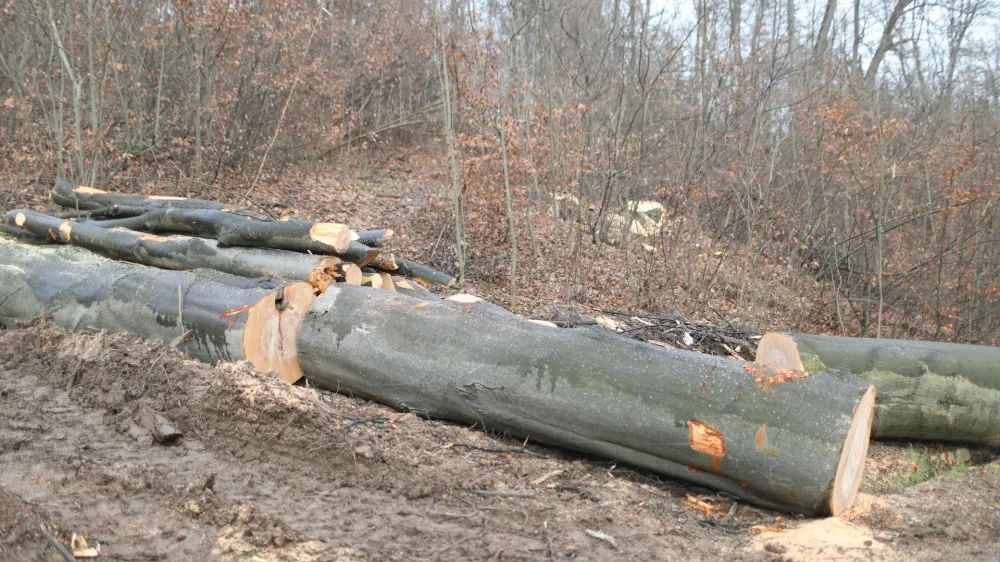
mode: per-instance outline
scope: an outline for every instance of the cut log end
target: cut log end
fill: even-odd
[[[381,289],[395,292],[396,290],[395,285],[392,279],[391,275],[385,272],[378,272],[377,274],[381,279]]]
[[[360,286],[364,280],[364,276],[361,267],[355,264],[346,262],[337,265],[344,283],[351,285]]]
[[[14,218],[14,226],[21,227],[24,225],[27,219],[25,213],[17,213]]]
[[[315,223],[311,228],[309,234],[312,240],[328,245],[335,253],[342,253],[347,251],[350,246],[351,240],[351,230],[346,226],[342,224],[332,223]]]
[[[296,282],[266,295],[251,308],[248,314],[243,339],[245,356],[260,372],[276,371],[282,380],[293,383],[302,378],[303,374],[298,357],[297,339],[300,325],[315,297],[313,286],[305,282]]]
[[[864,465],[868,450],[873,419],[876,394],[875,386],[870,386],[865,392],[857,406],[855,413],[843,447],[832,491],[830,503],[830,513],[834,516],[838,516],[852,506],[857,496],[860,487]]]
[[[784,334],[773,332],[768,332],[761,339],[759,343],[755,361],[759,363],[777,368],[798,371],[806,370],[804,366],[796,343],[794,339]]]

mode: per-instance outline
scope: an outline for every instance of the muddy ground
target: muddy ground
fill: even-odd
[[[103,332],[73,334],[44,321],[0,331],[0,560],[62,560],[42,528],[66,545],[75,533],[100,549],[100,560],[669,560],[996,560],[1000,555],[1000,465],[987,450],[974,450],[971,464],[947,465],[942,448],[878,444],[869,460],[862,498],[850,516],[838,519],[808,519],[754,508],[704,490],[597,459],[484,433],[481,429],[421,419],[371,403],[305,386],[289,386],[244,364],[209,366],[191,361],[161,344]],[[136,420],[143,405],[162,413],[185,433],[176,443],[160,444]],[[513,498],[481,495],[494,492],[514,493]]]

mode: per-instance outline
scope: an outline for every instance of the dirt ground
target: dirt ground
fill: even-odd
[[[480,429],[421,419],[382,406],[305,386],[289,386],[244,364],[210,366],[190,361],[162,344],[101,332],[72,334],[44,320],[0,332],[0,560],[62,560],[42,528],[66,545],[75,533],[100,550],[100,560],[580,560],[996,560],[1000,555],[1000,466],[991,451],[974,450],[971,464],[948,466],[941,448],[877,444],[866,468],[865,492],[851,516],[837,519],[810,519],[757,509],[704,490],[596,459],[485,433]],[[184,432],[180,440],[159,444],[136,420],[142,406],[160,412]]]

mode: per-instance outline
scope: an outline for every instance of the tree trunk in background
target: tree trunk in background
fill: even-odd
[[[841,369],[857,374],[877,387],[878,393],[873,431],[875,437],[958,441],[1000,445],[1000,348],[938,342],[853,338],[772,332],[765,335],[759,343],[756,361],[779,368],[810,371]]]
[[[888,19],[883,29],[881,37],[865,75],[865,81],[869,83],[873,82],[877,74],[879,68],[885,56],[893,45],[893,41],[892,37],[899,20],[912,0],[897,0],[893,10]]]

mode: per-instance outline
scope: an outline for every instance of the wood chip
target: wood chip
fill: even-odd
[[[590,529],[586,529],[585,532],[592,537],[596,539],[605,541],[612,545],[613,547],[617,547],[616,539],[613,537],[601,531],[595,531]]]
[[[537,486],[549,479],[560,475],[564,473],[564,470],[560,469],[558,470],[554,470],[541,476],[530,482],[531,485]]]
[[[602,315],[600,315],[595,318],[596,323],[601,326],[611,331],[618,331],[618,323],[610,317]]]
[[[158,413],[147,406],[143,405],[140,409],[138,423],[149,431],[156,442],[163,444],[168,444],[183,436],[182,432],[174,426],[174,424]]]

